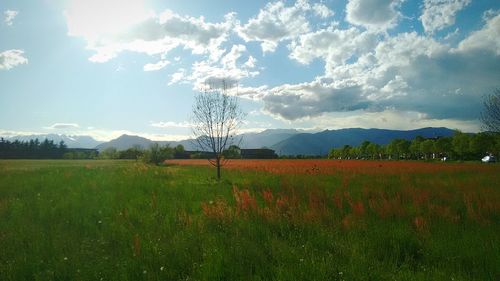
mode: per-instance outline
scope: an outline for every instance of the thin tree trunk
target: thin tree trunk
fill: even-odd
[[[217,179],[220,180],[221,176],[221,164],[220,159],[218,156],[216,159],[217,175]]]

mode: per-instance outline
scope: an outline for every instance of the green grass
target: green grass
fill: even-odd
[[[223,181],[216,182],[214,170],[208,167],[148,166],[132,161],[0,161],[0,280],[500,280],[500,217],[498,206],[486,205],[500,198],[500,169],[483,173],[461,172],[406,175],[402,176],[349,174],[348,190],[353,199],[365,202],[366,214],[361,218],[355,218],[353,227],[345,227],[344,220],[352,210],[338,210],[332,207],[331,196],[343,188],[344,174],[328,175],[277,175],[247,171],[223,171]],[[381,218],[368,208],[367,191],[380,190],[395,193],[408,186],[438,194],[427,199],[434,205],[447,204],[459,218],[458,222],[434,215],[428,208],[417,209],[405,204],[405,215]],[[233,186],[248,190],[257,200],[260,211],[266,206],[259,193],[269,189],[275,194],[294,194],[300,201],[292,215],[267,219],[256,211],[237,215],[237,204],[233,196]],[[328,213],[316,219],[307,219],[308,203],[312,191],[326,198]],[[227,203],[227,217],[220,219],[207,217],[201,205],[212,206],[215,200]],[[484,203],[488,208],[474,205],[481,217],[472,217],[464,202],[464,193],[471,190],[480,198],[474,204]],[[420,231],[412,224],[416,215],[426,218],[426,228]]]

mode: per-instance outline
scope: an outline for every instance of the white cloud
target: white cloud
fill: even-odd
[[[496,16],[489,15],[492,17],[487,19],[485,26],[481,29],[472,33],[471,35],[461,42],[458,47],[458,51],[465,52],[486,50],[494,53],[498,56],[500,56],[500,12],[496,12]]]
[[[253,56],[249,56],[248,60],[244,63],[244,66],[248,68],[254,68],[256,67],[257,59],[256,60]]]
[[[43,127],[46,129],[50,129],[52,130],[59,129],[77,129],[81,127],[78,124],[74,123],[56,123],[52,125],[47,127]]]
[[[29,63],[27,58],[23,56],[25,51],[16,49],[11,49],[13,50],[8,50],[0,53],[0,70],[9,70],[19,65],[25,64]]]
[[[170,64],[170,62],[166,60],[162,60],[158,62],[153,64],[149,63],[149,64],[144,65],[143,70],[146,71],[155,71],[163,69],[163,68],[169,64]]]
[[[362,26],[368,29],[379,31],[384,31],[393,27],[396,25],[398,20],[401,16],[400,12],[398,10],[403,0],[349,0],[346,6],[346,20],[351,23],[360,26]]]
[[[260,72],[254,68],[256,68],[256,61],[252,56],[247,56],[246,62],[242,62],[242,58],[246,56],[247,50],[245,46],[241,45],[233,45],[230,51],[223,54],[219,60],[215,61],[207,60],[195,62],[192,67],[192,72],[190,75],[186,75],[184,71],[180,71],[172,75],[172,78],[170,84],[183,81],[189,81],[193,83],[195,89],[199,90],[204,88],[207,84],[218,85],[223,81],[230,84],[237,84],[242,80],[249,77],[256,77]]]
[[[186,78],[186,73],[185,69],[182,68],[178,70],[178,71],[171,75],[171,79],[168,84],[168,85],[172,85],[178,83],[182,81]]]
[[[0,129],[0,137],[7,137],[7,138],[15,136],[28,136],[33,135],[40,134],[42,133],[38,133],[30,131],[20,131],[6,130]]]
[[[101,129],[90,127],[86,130],[71,130],[71,137],[82,136],[89,136],[99,141],[109,141],[117,138],[124,134],[138,136],[146,138],[151,140],[158,141],[177,141],[186,140],[192,137],[188,133],[184,134],[162,134],[143,132],[124,130]],[[48,133],[46,132],[20,131],[5,130],[0,129],[0,136],[3,137],[24,136],[39,135],[43,135]]]
[[[311,82],[292,85],[287,84],[272,88],[263,96],[264,106],[264,111],[278,118],[288,120],[294,120],[312,117],[319,116],[326,112],[347,111],[352,111],[367,108],[370,102],[366,98],[362,96],[362,92],[360,87],[356,85],[339,87],[331,83],[324,83],[319,80]]]
[[[325,73],[310,82],[295,84],[286,84],[270,88],[247,88],[239,96],[263,102],[263,111],[281,120],[309,120],[340,112],[360,112],[375,113],[390,110],[397,112],[417,112],[426,116],[426,122],[438,124],[440,120],[466,127],[463,120],[473,120],[477,118],[480,106],[481,96],[486,90],[497,85],[500,72],[497,52],[483,52],[498,47],[490,41],[479,53],[473,48],[463,48],[457,51],[450,46],[427,36],[420,35],[415,32],[398,34],[392,37],[388,36],[378,37],[369,31],[361,32],[355,28],[341,30],[331,27],[303,35],[291,45],[291,57],[302,63],[308,63],[317,57],[325,62]],[[498,40],[492,34],[495,30],[497,18],[491,18],[481,30],[473,33],[462,42],[461,46],[478,36]]]
[[[404,0],[348,0],[345,19],[351,26],[332,23],[324,29],[333,12],[324,4],[300,0],[292,3],[282,0],[269,3],[242,26],[233,14],[228,14],[221,23],[208,22],[202,17],[183,16],[168,10],[159,15],[144,13],[145,17],[117,31],[110,28],[105,32],[94,34],[85,30],[71,29],[70,35],[86,38],[89,49],[96,51],[90,60],[103,63],[126,51],[137,52],[161,57],[160,62],[144,65],[144,71],[165,68],[169,52],[176,48],[188,50],[197,56],[190,69],[181,68],[171,75],[169,84],[188,83],[199,89],[209,83],[224,80],[230,83],[255,77],[266,68],[259,68],[251,47],[241,42],[257,42],[265,53],[274,51],[280,43],[288,43],[289,58],[306,65],[318,59],[324,64],[324,72],[308,82],[284,84],[275,86],[246,87],[242,85],[230,92],[263,105],[262,112],[284,121],[313,122],[320,124],[318,120],[337,120],[353,127],[369,124],[387,124],[387,128],[405,128],[446,124],[450,127],[471,130],[477,127],[476,121],[463,121],[477,118],[481,95],[488,89],[497,86],[500,75],[500,16],[496,10],[484,14],[484,26],[459,42],[460,36],[458,29],[444,40],[431,37],[432,33],[454,24],[456,14],[468,4],[471,0],[425,1],[421,20],[427,34],[399,30],[394,34],[386,31],[395,27],[403,16],[399,10]],[[187,123],[157,122],[150,125],[157,128],[186,128]],[[318,21],[309,21],[313,15]],[[171,61],[181,61],[180,57]],[[233,38],[237,34],[242,38]]]
[[[188,122],[179,122],[167,121],[165,122],[151,122],[150,126],[158,128],[191,128],[192,126],[192,124]]]
[[[237,61],[247,50],[245,46],[240,44],[236,45],[233,45],[230,52],[225,55],[221,60],[222,65],[226,68],[236,68],[237,66]]]
[[[227,14],[223,22],[219,23],[207,23],[203,17],[196,18],[188,16],[182,16],[168,10],[158,15],[146,11],[144,1],[140,0],[127,1],[126,4],[119,0],[112,0],[104,6],[99,6],[102,1],[92,0],[90,4],[82,0],[73,0],[75,7],[71,6],[65,13],[68,27],[68,35],[84,38],[87,42],[87,48],[96,52],[90,59],[93,62],[105,62],[116,57],[120,52],[129,51],[151,55],[164,55],[173,49],[180,46],[191,50],[193,54],[202,55],[208,55],[213,60],[218,60],[223,51],[219,46],[226,41],[236,22],[233,14]],[[107,23],[108,17],[111,22]]]
[[[280,41],[291,39],[310,30],[309,23],[306,17],[305,12],[311,9],[307,1],[298,1],[292,6],[286,6],[282,0],[276,2],[268,3],[265,8],[260,10],[259,14],[255,17],[250,19],[246,25],[239,27],[239,34],[246,42],[251,41],[260,41],[263,52],[274,52]]]
[[[322,3],[314,3],[312,7],[313,10],[315,14],[321,18],[326,18],[330,17],[334,15],[334,12],[324,4]]]
[[[399,111],[390,109],[379,112],[358,111],[345,113],[330,113],[301,122],[297,122],[297,126],[308,124],[310,129],[315,129],[319,128],[320,130],[329,129],[356,128],[374,128],[400,130],[409,130],[427,127],[444,127],[461,130],[465,132],[476,132],[480,131],[480,123],[476,120],[439,119],[430,119],[424,114],[413,111]]]
[[[455,24],[455,18],[457,13],[464,8],[469,4],[470,4],[471,0],[424,0],[424,5],[422,14],[420,18],[425,31],[429,33],[433,33],[451,25]]]
[[[18,14],[20,12],[13,10],[7,10],[5,11],[4,12],[4,23],[8,26],[12,26],[15,18]]]
[[[343,63],[354,55],[366,52],[374,48],[377,43],[377,38],[375,34],[368,32],[361,32],[355,27],[343,30],[337,29],[334,25],[330,27],[310,33],[302,35],[295,41],[290,44],[291,53],[290,58],[294,59],[303,64],[308,64],[314,59],[321,58],[333,65],[338,65]]]

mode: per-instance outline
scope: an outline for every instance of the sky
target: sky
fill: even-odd
[[[155,140],[178,140],[190,137],[190,119],[194,97],[208,84],[223,80],[236,83],[230,93],[238,96],[246,118],[240,132],[260,131],[272,128],[291,128],[314,131],[355,127],[409,130],[424,127],[447,127],[468,132],[479,132],[483,97],[500,86],[500,0],[402,0],[246,1],[214,0],[208,1],[134,0],[0,0],[0,136],[49,133],[90,136],[105,141],[126,133],[143,136]]]

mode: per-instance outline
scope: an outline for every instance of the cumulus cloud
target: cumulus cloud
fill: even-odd
[[[334,15],[334,12],[324,4],[322,3],[314,3],[312,7],[313,10],[315,14],[321,18],[326,18],[330,17]]]
[[[368,128],[393,129],[406,130],[417,129],[427,127],[444,127],[461,130],[465,132],[478,132],[480,129],[479,123],[474,120],[438,119],[432,119],[421,113],[413,111],[401,111],[390,109],[379,112],[359,111],[340,113],[331,113],[325,114],[320,117],[301,122],[299,120],[298,124],[304,126],[313,123],[315,128],[322,130],[327,129],[358,128]]]
[[[264,104],[264,111],[286,120],[294,120],[302,118],[319,116],[326,112],[351,111],[368,108],[370,103],[367,99],[361,96],[362,92],[359,86],[336,87],[334,84],[326,84],[319,81],[314,81],[310,83],[304,83],[293,85],[286,84],[271,89],[263,98]]]
[[[494,53],[498,56],[500,56],[500,13],[498,10],[495,16],[491,15],[490,14],[491,18],[486,18],[487,20],[485,26],[480,30],[474,32],[468,37],[459,44],[458,50],[462,52],[479,51],[483,50],[490,51]]]
[[[186,71],[184,68],[180,68],[179,70],[171,75],[171,79],[168,84],[168,85],[172,85],[180,82],[184,80],[186,76]]]
[[[26,64],[28,63],[28,59],[24,56],[24,50],[13,49],[12,50],[8,50],[0,53],[0,70],[9,70],[19,65]]]
[[[170,64],[170,62],[166,60],[162,60],[158,62],[153,64],[151,63],[144,65],[143,70],[146,71],[155,71],[163,69],[163,68],[169,64]]]
[[[308,82],[267,86],[247,87],[241,85],[230,93],[262,104],[262,112],[284,121],[305,122],[311,119],[318,123],[323,117],[341,118],[342,122],[362,127],[363,123],[381,127],[371,121],[379,117],[379,124],[397,127],[417,127],[447,124],[451,127],[474,129],[482,95],[488,89],[497,87],[500,74],[500,16],[497,11],[488,11],[484,16],[484,26],[472,32],[460,42],[461,30],[456,29],[454,40],[434,38],[433,33],[453,24],[457,13],[469,4],[470,0],[425,0],[421,18],[426,34],[404,29],[394,34],[388,30],[395,27],[403,16],[399,10],[404,0],[348,0],[345,19],[350,25],[335,23],[325,24],[334,13],[326,5],[300,0],[292,3],[283,0],[269,3],[242,25],[233,14],[228,14],[221,23],[208,22],[202,17],[183,16],[170,11],[157,15],[151,14],[118,32],[109,32],[90,37],[74,28],[69,34],[86,38],[89,48],[96,52],[91,61],[106,62],[125,50],[161,57],[160,62],[144,65],[144,71],[165,68],[167,53],[176,48],[184,48],[200,56],[190,67],[180,68],[172,74],[169,84],[190,83],[196,89],[224,80],[231,83],[255,77],[266,69],[259,66],[261,58],[254,55],[244,43],[257,41],[264,53],[275,51],[280,43],[287,43],[289,58],[305,66],[319,59],[324,67],[324,71]],[[150,126],[161,128],[184,128],[185,123],[157,122]]]
[[[377,42],[377,38],[375,34],[368,32],[362,32],[355,28],[351,28],[343,30],[337,29],[334,25],[330,27],[306,34],[300,36],[297,41],[294,41],[290,46],[291,51],[290,58],[294,59],[303,64],[309,64],[313,59],[322,58],[328,63],[335,65],[342,64],[354,55],[368,51],[374,48]]]
[[[310,30],[310,26],[305,13],[311,9],[307,1],[298,0],[293,6],[286,6],[285,1],[280,1],[269,3],[262,9],[256,17],[252,18],[244,25],[239,28],[239,35],[246,41],[256,41],[261,42],[261,47],[264,52],[273,52],[277,47],[280,41],[291,39]],[[329,14],[325,9],[327,7],[318,7],[314,10],[317,12]]]
[[[8,26],[12,26],[15,18],[18,14],[20,12],[13,10],[7,10],[5,11],[4,12],[4,23]]]
[[[325,73],[309,83],[287,84],[270,88],[248,89],[240,95],[246,98],[263,101],[265,113],[286,120],[308,120],[339,112],[355,112],[378,113],[390,110],[397,112],[413,112],[425,116],[426,124],[437,124],[439,120],[469,128],[472,124],[464,124],[465,120],[474,120],[478,117],[482,94],[488,89],[496,87],[500,76],[498,35],[497,16],[488,19],[483,28],[472,33],[460,43],[458,48],[454,48],[431,37],[420,35],[415,32],[401,33],[394,36],[378,37],[368,31],[363,32],[355,28],[339,29],[332,27],[302,35],[292,44],[290,57],[302,63],[308,64],[317,57],[325,62]]]
[[[56,123],[52,125],[47,127],[43,127],[46,129],[77,129],[81,127],[78,124],[74,123]]]
[[[183,70],[173,74],[170,83],[171,84],[184,81],[189,81],[193,83],[195,89],[199,90],[205,88],[207,84],[212,85],[221,85],[223,81],[232,85],[237,84],[243,79],[256,76],[260,73],[256,68],[256,59],[251,56],[246,55],[247,51],[246,46],[238,44],[232,46],[231,50],[223,54],[219,60],[215,61],[207,60],[195,62],[192,67],[191,74],[188,74]],[[247,56],[246,61],[241,59]]]
[[[425,31],[431,33],[438,31],[455,23],[455,18],[457,13],[464,8],[469,4],[470,4],[471,0],[425,0],[422,14],[420,18]]]
[[[175,48],[180,46],[191,50],[193,54],[203,55],[208,54],[212,60],[217,60],[224,51],[219,47],[225,41],[236,22],[233,14],[227,14],[223,22],[217,23],[209,23],[202,17],[197,18],[188,16],[182,16],[171,11],[167,10],[158,15],[143,12],[136,15],[132,12],[130,7],[134,7],[134,3],[141,7],[142,0],[134,0],[129,4],[118,3],[120,7],[128,7],[123,10],[114,11],[110,6],[106,12],[100,11],[106,15],[118,13],[123,16],[134,14],[130,21],[125,23],[127,17],[116,16],[118,24],[122,21],[123,25],[103,23],[106,28],[102,30],[90,23],[96,22],[94,13],[85,13],[81,11],[90,9],[83,3],[81,9],[71,9],[65,12],[68,28],[68,35],[86,38],[87,48],[96,52],[90,59],[93,62],[104,62],[108,61],[124,51],[129,51],[153,55],[165,54]]]
[[[349,0],[346,7],[346,20],[355,25],[362,26],[368,29],[382,31],[389,29],[395,26],[401,15],[398,10],[403,0]]]

